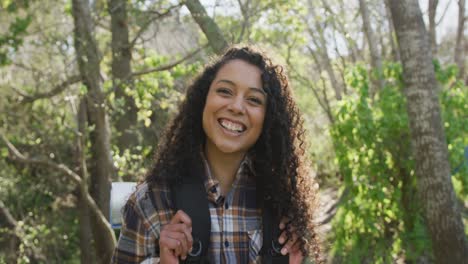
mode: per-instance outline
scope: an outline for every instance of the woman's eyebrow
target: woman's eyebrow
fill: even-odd
[[[231,85],[236,86],[236,84],[232,81],[224,79],[220,79],[222,80],[219,80],[215,83],[219,83],[222,82],[227,83]]]
[[[249,89],[254,91],[255,92],[261,93],[261,94],[265,96],[267,95],[265,91],[262,89],[253,87],[249,87]]]
[[[219,80],[215,83],[219,83],[221,82],[229,84],[233,86],[236,86],[236,83],[230,80],[222,79],[220,80]],[[254,87],[248,87],[249,89],[262,94],[265,95],[266,95],[266,92],[262,89]]]

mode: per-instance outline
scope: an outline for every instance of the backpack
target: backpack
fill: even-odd
[[[183,262],[181,259],[180,263],[192,264],[199,263],[209,263],[207,253],[210,239],[211,225],[210,215],[205,187],[200,177],[192,176],[183,179],[182,184],[171,184],[171,192],[174,209],[176,211],[180,209],[190,216],[192,223],[192,233],[194,240],[192,251],[187,255],[187,259]],[[263,227],[263,245],[260,254],[262,257],[262,263],[267,264],[284,264],[289,263],[289,255],[284,256],[280,254],[281,246],[277,241],[280,232],[279,227],[279,220],[274,217],[272,212],[269,208],[264,207],[262,215]]]

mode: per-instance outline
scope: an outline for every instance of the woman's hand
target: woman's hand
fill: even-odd
[[[179,257],[184,260],[185,260],[192,247],[193,239],[191,234],[192,230],[192,223],[190,217],[180,209],[172,218],[169,224],[163,226],[160,233],[159,245],[160,251],[160,263],[165,264],[173,264],[179,262]]]
[[[299,264],[303,262],[304,257],[300,248],[300,239],[295,231],[295,227],[287,223],[290,222],[288,218],[283,218],[280,223],[279,227],[282,232],[278,239],[278,242],[283,245],[281,252],[282,255],[287,255],[289,252],[289,264]],[[288,228],[292,235],[288,240],[287,236],[286,228]]]

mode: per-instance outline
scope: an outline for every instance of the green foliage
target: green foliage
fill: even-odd
[[[19,49],[23,42],[24,35],[26,31],[32,20],[32,15],[29,14],[25,15],[16,15],[20,8],[27,8],[29,5],[29,1],[2,1],[1,6],[6,10],[8,14],[15,16],[13,21],[10,23],[8,31],[6,33],[0,34],[0,66],[10,63],[9,57],[15,52]]]
[[[402,257],[411,261],[423,255],[430,255],[430,242],[426,232],[421,210],[416,195],[416,178],[414,174],[414,165],[411,153],[408,121],[405,99],[402,92],[401,66],[397,64],[387,64],[384,70],[386,85],[373,100],[368,96],[369,80],[365,67],[358,65],[347,72],[346,79],[348,85],[356,91],[356,96],[346,98],[337,109],[336,124],[331,128],[336,154],[336,161],[343,176],[344,189],[349,192],[344,203],[340,208],[333,222],[334,234],[333,254],[337,257],[346,259],[348,263],[360,263],[369,261],[373,263],[391,263]],[[438,80],[445,88],[441,96],[441,103],[443,107],[443,114],[449,145],[450,159],[453,164],[462,160],[463,149],[467,144],[466,130],[467,122],[462,113],[467,113],[467,95],[461,82],[454,82],[455,71],[451,67],[443,69],[436,66]],[[460,195],[466,196],[467,174],[465,169],[452,177],[462,186],[458,190]]]
[[[78,237],[78,227],[77,223],[78,213],[74,208],[76,200],[73,194],[75,185],[63,175],[53,170],[32,165],[26,165],[14,160],[2,142],[0,149],[2,156],[0,160],[0,199],[10,211],[19,224],[17,233],[21,237],[17,253],[18,263],[31,263],[30,253],[33,249],[48,258],[46,263],[68,263],[73,259],[77,259]],[[13,144],[26,156],[38,158],[48,158],[58,163],[74,164],[73,146],[75,137],[75,133],[68,125],[73,119],[66,110],[66,103],[53,105],[48,102],[40,100],[26,106],[21,106],[14,104],[2,107],[2,111],[9,114],[3,116],[0,123],[2,130]],[[0,233],[0,245],[11,237],[7,234],[12,230],[2,229]],[[0,249],[0,260],[3,252]]]
[[[132,150],[119,150],[116,143],[112,145],[113,151],[114,164],[118,171],[120,177],[126,180],[136,181],[138,179],[143,177],[152,159],[152,156],[157,145],[159,135],[172,114],[176,111],[176,107],[183,98],[183,93],[188,79],[195,75],[201,66],[200,62],[187,64],[183,63],[177,65],[169,70],[161,71],[157,71],[137,77],[133,81],[132,86],[128,86],[124,88],[124,93],[134,99],[138,111],[137,114],[138,123],[135,129],[140,132],[139,138],[141,143]],[[157,68],[170,63],[172,59],[166,56],[160,56],[150,53],[142,61],[139,65],[135,66],[135,71]],[[124,113],[124,98],[116,99],[111,82],[110,81],[104,85],[106,90],[109,91],[108,101],[111,109],[112,109],[111,116]],[[120,131],[112,131],[114,138],[119,135]]]
[[[6,12],[12,13],[16,12],[21,8],[28,8],[29,6],[29,0],[15,0],[17,1],[11,0],[1,0],[0,3],[0,7],[1,7],[6,10],[8,11]]]
[[[454,185],[456,191],[462,201],[468,201],[468,162],[464,154],[464,149],[468,147],[468,120],[467,116],[468,110],[468,90],[461,80],[456,80],[455,76],[457,76],[458,70],[455,66],[450,66],[445,69],[439,69],[437,72],[437,78],[442,83],[446,83],[449,88],[445,90],[441,95],[442,116],[444,121],[444,127],[448,146],[450,163],[452,170],[452,178]],[[436,64],[436,68],[441,67]]]

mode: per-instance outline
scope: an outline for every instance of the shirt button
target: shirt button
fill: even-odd
[[[225,247],[229,247],[229,242],[226,240],[224,243]]]

